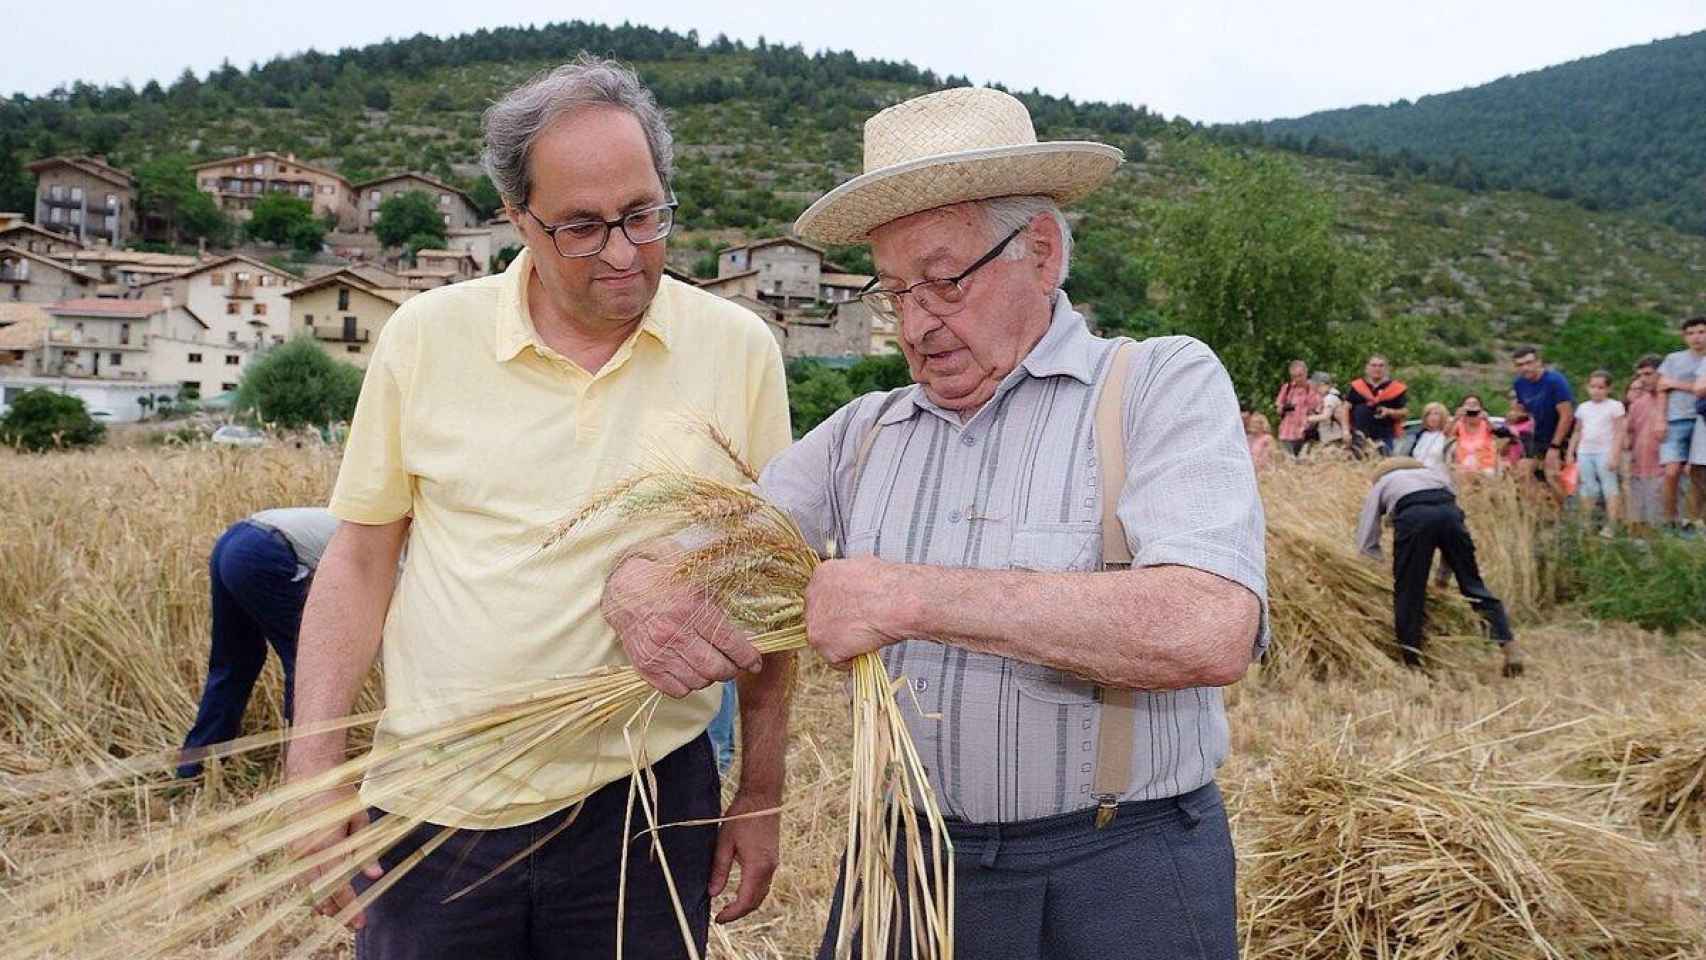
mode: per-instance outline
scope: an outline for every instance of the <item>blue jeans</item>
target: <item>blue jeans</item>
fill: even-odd
[[[299,563],[284,535],[244,521],[231,525],[218,541],[209,560],[211,591],[211,646],[207,678],[194,723],[184,742],[184,762],[176,769],[180,777],[195,777],[202,771],[197,755],[200,748],[237,738],[252,689],[265,663],[269,643],[282,661],[285,680],[285,721],[291,718],[294,668],[299,626],[308,591],[309,578],[296,579]]]
[[[723,684],[722,698],[719,710],[709,725],[708,732],[714,747],[717,767],[720,774],[726,774],[732,765],[734,753],[735,719],[738,704],[736,686],[735,682],[730,681]]]

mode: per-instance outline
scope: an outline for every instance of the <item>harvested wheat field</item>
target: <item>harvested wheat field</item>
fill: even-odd
[[[1366,475],[1350,464],[1283,468],[1266,477],[1274,647],[1270,660],[1227,693],[1234,752],[1221,774],[1238,844],[1245,956],[1260,958],[1706,957],[1703,843],[1706,637],[1666,637],[1583,619],[1563,599],[1551,546],[1553,520],[1499,484],[1464,494],[1488,582],[1508,603],[1530,655],[1527,677],[1503,681],[1494,649],[1476,636],[1467,606],[1444,594],[1431,609],[1438,628],[1427,677],[1397,667],[1390,640],[1387,568],[1358,561],[1349,545]],[[19,949],[23,934],[91,915],[103,902],[173,876],[170,859],[46,897],[44,876],[88,850],[140,849],[167,828],[223,811],[276,785],[276,747],[218,762],[205,782],[188,788],[163,775],[126,776],[167,759],[192,718],[207,647],[206,555],[225,525],[263,507],[323,502],[336,468],[335,453],[312,449],[133,449],[36,457],[0,452],[0,958],[69,954]],[[846,832],[852,737],[845,680],[804,654],[795,700],[782,866],[767,904],[754,917],[712,932],[712,957],[810,957],[822,930]],[[198,907],[164,897],[155,908],[112,918],[74,956],[206,958],[228,955],[219,927],[154,951],[139,951]],[[241,950],[240,957],[289,957],[325,928],[285,888],[242,908],[250,923],[273,911],[290,920]],[[278,727],[281,679],[271,663],[249,713],[250,733]],[[69,795],[46,788],[71,769],[102,784]],[[327,945],[304,951],[315,958],[351,956],[347,937],[332,931]]]

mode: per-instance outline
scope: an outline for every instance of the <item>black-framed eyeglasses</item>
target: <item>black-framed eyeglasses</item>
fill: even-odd
[[[950,278],[927,279],[898,290],[874,288],[878,280],[874,279],[859,293],[860,299],[875,313],[886,318],[898,318],[903,297],[911,294],[925,310],[936,316],[953,315],[963,308],[965,293],[963,282],[978,270],[998,257],[1025,228],[1015,230],[959,274]]]
[[[587,219],[555,224],[545,222],[526,205],[522,207],[551,239],[559,255],[565,258],[584,258],[598,255],[608,243],[612,230],[620,229],[631,244],[637,246],[655,242],[669,236],[678,204],[673,198],[663,204],[632,212],[614,220]]]

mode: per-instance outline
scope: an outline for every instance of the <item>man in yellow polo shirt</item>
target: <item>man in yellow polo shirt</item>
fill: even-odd
[[[377,654],[383,650],[387,711],[375,734],[378,745],[421,732],[475,710],[481,695],[518,682],[628,662],[598,606],[603,580],[626,544],[621,534],[539,549],[550,527],[591,493],[663,456],[708,474],[732,469],[694,421],[711,419],[761,466],[790,439],[781,354],[760,320],[735,305],[662,276],[665,239],[673,222],[670,136],[654,99],[630,70],[584,57],[516,89],[487,111],[485,164],[527,246],[506,273],[424,293],[402,306],[383,329],[370,364],[330,508],[342,522],[327,550],[302,620],[295,722],[307,727],[346,715]],[[370,775],[360,794],[373,813],[423,819],[407,840],[319,908],[330,914],[446,825],[459,831],[404,875],[355,921],[361,959],[614,956],[630,760],[619,728],[606,735],[550,744],[493,775],[463,779],[418,796]],[[749,913],[764,897],[777,860],[778,818],[763,816],[663,831],[667,860],[700,952],[705,951],[710,905],[738,863],[740,886],[719,922]],[[787,665],[762,657],[725,622],[700,629],[721,659],[691,664],[692,673],[739,679],[743,742],[740,784],[730,816],[775,807],[782,791]],[[720,702],[716,687],[665,700],[645,732],[662,822],[715,818],[721,813],[718,778],[705,730]],[[688,955],[660,866],[643,842],[629,845],[623,947],[630,958]],[[346,757],[342,733],[303,738],[290,749],[287,774],[297,780],[328,770]],[[368,823],[365,815],[297,847],[304,857]],[[405,540],[409,555],[399,578],[395,564]]]

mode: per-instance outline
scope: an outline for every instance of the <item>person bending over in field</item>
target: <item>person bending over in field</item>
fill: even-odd
[[[1504,656],[1503,674],[1510,678],[1523,673],[1523,658],[1501,601],[1487,588],[1478,569],[1473,542],[1456,499],[1452,482],[1445,471],[1431,469],[1411,457],[1396,457],[1380,464],[1362,509],[1355,539],[1362,554],[1378,560],[1382,557],[1380,523],[1383,516],[1390,516],[1394,532],[1394,626],[1400,653],[1406,665],[1420,667],[1424,638],[1426,591],[1429,571],[1436,549],[1457,579],[1460,590],[1482,617]]]
[[[193,726],[185,738],[176,774],[189,779],[202,773],[202,758],[209,747],[236,738],[255,683],[265,663],[269,644],[280,659],[284,677],[283,719],[292,720],[298,633],[311,579],[338,524],[337,518],[322,508],[286,508],[261,511],[230,526],[218,540],[209,559],[211,642],[207,677]]]

